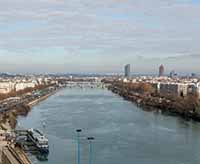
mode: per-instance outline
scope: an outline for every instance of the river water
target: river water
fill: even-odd
[[[19,125],[25,128],[36,128],[43,129],[48,136],[50,148],[50,153],[48,157],[48,161],[39,161],[35,156],[31,156],[31,160],[36,164],[76,164],[76,136],[75,129],[80,128],[83,130],[81,140],[81,164],[88,164],[89,146],[86,137],[91,136],[95,137],[93,144],[93,163],[96,164],[195,164],[200,163],[200,124],[190,121],[185,121],[180,118],[170,116],[166,116],[152,112],[145,112],[130,102],[124,100],[120,97],[106,90],[96,89],[85,89],[73,88],[71,89],[65,89],[50,97],[33,108],[27,117],[18,117]],[[46,122],[46,129],[42,128],[43,122]]]

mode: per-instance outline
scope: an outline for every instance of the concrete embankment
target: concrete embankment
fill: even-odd
[[[39,98],[28,103],[28,106],[31,107],[38,104],[39,102],[43,101],[49,97],[55,94],[57,91],[55,91],[51,93],[43,96]]]

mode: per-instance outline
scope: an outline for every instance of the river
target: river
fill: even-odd
[[[64,89],[34,107],[30,112],[27,117],[18,117],[18,125],[19,125],[25,128],[36,128],[43,129],[49,138],[50,152],[48,157],[48,161],[38,161],[35,156],[30,156],[31,160],[36,164],[76,164],[76,129],[80,128],[83,130],[81,140],[81,164],[88,164],[89,148],[88,141],[85,139],[89,136],[95,137],[93,144],[93,163],[96,164],[178,164],[195,164],[200,163],[200,124],[190,121],[186,121],[181,118],[163,115],[153,112],[147,112],[140,109],[132,103],[124,100],[120,97],[106,90],[98,89],[85,89],[74,88],[70,89]],[[42,128],[43,122],[46,122],[46,129]]]

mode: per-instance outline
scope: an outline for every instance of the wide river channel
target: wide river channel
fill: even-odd
[[[68,88],[60,91],[46,100],[35,106],[33,108],[27,117],[18,117],[18,125],[24,128],[38,128],[43,130],[49,139],[50,153],[48,157],[48,161],[40,161],[33,155],[29,155],[34,164],[76,164],[77,152],[77,140],[76,129],[82,128],[80,149],[81,151],[81,164],[89,164],[89,145],[86,138],[91,136],[96,139],[92,143],[93,151],[93,164],[196,164],[200,163],[200,124],[192,121],[186,121],[177,117],[168,116],[152,112],[147,112],[142,110],[132,103],[124,100],[120,97],[107,90],[99,89],[94,89]],[[42,126],[46,124],[45,128]]]

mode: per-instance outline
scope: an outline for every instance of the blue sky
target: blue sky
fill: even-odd
[[[155,73],[160,64],[164,64],[168,72],[172,70],[177,70],[177,72],[184,72],[188,73],[193,72],[200,73],[200,64],[198,64],[200,57],[200,0],[100,0],[85,0],[83,1],[77,0],[0,0],[0,72],[26,73],[30,72],[39,73],[50,72],[54,73],[59,72],[66,73],[70,72],[75,73],[87,73],[92,72],[103,73],[122,72],[124,64],[131,63],[133,73]]]

